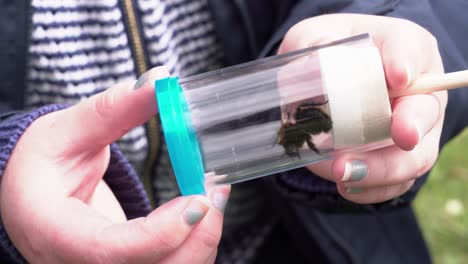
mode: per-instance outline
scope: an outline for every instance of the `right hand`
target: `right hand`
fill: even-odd
[[[109,163],[110,154],[109,145],[134,127],[143,123],[157,113],[153,84],[156,79],[170,76],[165,68],[155,68],[142,77],[137,84],[133,82],[121,83],[70,108],[45,115],[39,118],[28,127],[17,143],[5,169],[1,184],[0,201],[2,221],[10,238],[22,255],[31,263],[183,263],[214,263],[221,233],[223,216],[222,211],[229,194],[229,187],[219,187],[207,196],[213,197],[214,203],[203,196],[179,197],[160,207],[146,217],[128,221],[119,203],[110,189],[102,179]]]
[[[358,204],[375,204],[399,197],[410,190],[416,181],[432,167],[437,159],[439,151],[439,145],[447,102],[447,91],[399,97],[392,101],[392,114],[391,133],[394,145],[366,152],[356,152],[340,153],[335,156],[333,161],[325,161],[308,166],[308,169],[325,179],[336,183],[338,192],[346,199]],[[418,78],[426,74],[444,74],[444,69],[436,38],[420,26],[410,21],[397,18],[356,14],[331,14],[306,19],[295,25],[286,35],[279,49],[279,53],[284,53],[364,33],[370,33],[380,52],[389,90],[405,90]]]

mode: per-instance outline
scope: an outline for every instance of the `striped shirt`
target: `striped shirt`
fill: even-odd
[[[31,40],[29,77],[27,97],[27,106],[34,107],[45,104],[60,103],[73,104],[105,89],[120,81],[137,78],[121,9],[118,0],[84,1],[33,0],[32,5],[33,14],[32,21],[33,27]],[[207,8],[206,0],[189,1],[185,0],[147,1],[139,0],[137,6],[141,19],[141,23],[149,61],[152,66],[165,65],[173,75],[186,76],[220,67],[221,51],[216,41],[213,24]],[[141,174],[148,146],[144,128],[140,126],[133,129],[118,141],[118,145],[137,171]],[[158,199],[162,204],[178,194],[166,149],[163,149],[155,175],[161,175],[155,182],[155,191],[158,195]]]
[[[116,0],[102,0],[98,1],[82,0],[32,0],[32,33],[29,53],[30,57],[26,103],[31,108],[47,104],[74,104],[108,88],[120,81],[137,79],[135,66],[133,59],[120,1]],[[181,77],[211,70],[221,66],[222,52],[215,36],[214,25],[207,7],[207,0],[137,0],[136,5],[141,25],[144,43],[150,66],[165,65],[170,73]],[[263,242],[264,238],[271,228],[271,222],[248,226],[244,224],[255,218],[256,209],[263,201],[250,198],[255,194],[254,186],[238,192],[233,188],[225,219],[225,234],[238,234],[227,238],[221,243],[226,250],[220,250],[217,262],[224,263],[247,263],[254,258],[256,250]],[[168,156],[166,147],[163,143],[153,178],[153,190],[160,204],[172,199],[179,194]],[[141,126],[133,129],[116,142],[140,175],[148,148],[148,141],[145,135],[145,128]],[[234,207],[230,204],[247,205],[243,207]],[[241,219],[244,225],[238,225]],[[240,231],[237,226],[243,226]]]

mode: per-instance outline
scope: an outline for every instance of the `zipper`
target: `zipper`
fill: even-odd
[[[143,44],[141,32],[138,23],[135,6],[133,0],[123,0],[122,7],[127,30],[128,34],[128,38],[130,43],[134,60],[137,75],[140,76],[149,69],[146,53]],[[159,147],[160,147],[160,127],[156,117],[152,117],[146,124],[146,131],[148,142],[148,153],[144,165],[143,173],[141,176],[144,186],[151,204],[154,207],[156,203],[152,187],[152,170],[157,159]]]

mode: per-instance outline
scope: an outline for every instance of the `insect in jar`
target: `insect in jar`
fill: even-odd
[[[321,103],[308,102],[298,106],[294,118],[296,122],[292,122],[288,113],[288,120],[284,122],[278,132],[277,139],[277,143],[283,146],[285,151],[285,154],[291,157],[298,157],[300,160],[300,149],[305,143],[313,151],[319,154],[319,151],[312,141],[312,136],[324,132],[326,133],[330,131],[332,127],[331,117],[318,107],[328,103],[328,100]]]

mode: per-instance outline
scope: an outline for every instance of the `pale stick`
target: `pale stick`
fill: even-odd
[[[410,95],[419,94],[431,93],[444,90],[448,90],[460,88],[464,87],[468,87],[468,70],[463,70],[465,71],[461,71],[444,74],[436,75],[429,75],[423,76],[419,78],[409,87],[405,89],[396,91],[394,90],[389,90],[389,97],[393,98]]]

